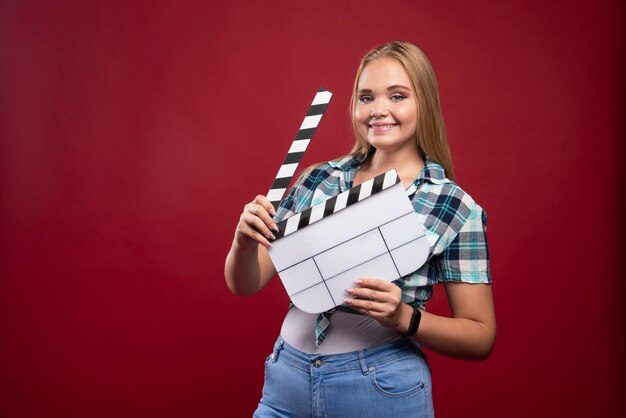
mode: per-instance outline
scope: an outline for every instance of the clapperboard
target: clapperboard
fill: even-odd
[[[415,271],[425,263],[429,253],[429,247],[424,228],[418,218],[395,170],[391,170],[290,217],[278,222],[279,231],[268,252],[291,301],[302,311],[310,313],[320,313],[342,304],[347,295],[344,289],[354,286],[354,280],[361,278],[377,278],[392,281]],[[268,194],[268,199],[277,207],[333,94],[321,88],[316,95],[311,106]]]

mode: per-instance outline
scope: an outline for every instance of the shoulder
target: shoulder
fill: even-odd
[[[460,211],[463,214],[467,214],[470,210],[474,209],[477,205],[472,196],[455,183],[451,181],[441,183],[425,182],[418,190],[415,197],[418,203],[439,213],[443,216],[447,213],[451,213]]]
[[[427,159],[423,168],[415,181],[417,188],[415,195],[416,199],[423,205],[430,207],[437,207],[443,210],[460,210],[464,212],[476,206],[474,199],[456,183],[446,177],[443,167],[433,160]]]
[[[446,178],[442,168],[436,163],[427,160],[424,172],[418,179],[418,188],[412,200],[415,211],[424,217],[425,226],[440,235],[454,234],[461,230],[468,220],[477,218],[486,224],[486,215],[484,211],[466,191],[453,181]]]

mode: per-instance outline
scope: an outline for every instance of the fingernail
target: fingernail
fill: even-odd
[[[349,294],[353,294],[354,293],[354,289],[350,288],[346,288],[348,289],[345,289],[345,292]]]
[[[274,235],[270,232],[267,234],[267,238],[270,239],[274,240],[276,239]]]
[[[343,302],[348,305],[351,305],[352,303],[352,299],[344,299]]]
[[[354,281],[355,284],[360,285],[362,284],[362,280],[360,279],[358,279]]]
[[[276,211],[272,208],[269,210],[269,214],[272,216],[275,216],[276,215]]]
[[[279,232],[280,231],[276,223],[272,223],[270,226],[270,228],[276,232]]]

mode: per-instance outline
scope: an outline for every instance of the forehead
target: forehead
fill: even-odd
[[[405,86],[411,88],[410,80],[404,68],[400,62],[392,58],[386,57],[381,57],[369,62],[363,69],[359,77],[358,85],[358,89],[364,89],[385,88],[386,86],[399,85]]]

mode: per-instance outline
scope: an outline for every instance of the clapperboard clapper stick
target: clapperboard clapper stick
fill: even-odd
[[[279,232],[268,251],[280,278],[292,302],[302,311],[310,313],[320,313],[342,304],[347,295],[344,290],[354,286],[353,280],[360,278],[377,278],[392,281],[415,271],[425,263],[429,253],[429,243],[423,226],[409,199],[395,170],[390,170],[306,210],[291,216],[278,223]]]
[[[267,195],[274,208],[276,209],[284,195],[287,187],[290,183],[299,164],[331,99],[333,94],[321,87],[316,94],[295,138],[279,170]]]

